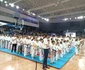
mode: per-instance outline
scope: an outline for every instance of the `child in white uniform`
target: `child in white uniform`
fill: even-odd
[[[64,53],[63,51],[64,49],[62,42],[60,42],[60,44],[61,52],[60,57],[63,57]]]
[[[31,55],[32,59],[35,57],[36,51],[38,45],[34,37],[31,43]]]
[[[40,39],[39,43],[38,41],[39,51],[39,55],[40,53],[39,58],[41,62],[43,59],[43,48],[42,50],[43,46],[43,39]]]
[[[76,39],[75,44],[75,54],[78,54],[78,48],[79,46],[78,39]]]
[[[54,57],[55,55],[54,54],[56,49],[55,48],[55,41],[51,41],[49,45],[50,47],[51,56],[50,59],[51,60],[50,63],[54,63],[55,58]]]
[[[61,54],[60,50],[61,51],[60,45],[59,47],[59,42],[56,42],[55,46],[56,52],[56,62],[59,58],[59,54]]]
[[[70,44],[68,40],[66,42],[66,52],[69,52],[70,48]]]
[[[2,47],[2,35],[0,35],[0,47]]]
[[[28,47],[28,43],[27,40],[28,42],[27,37],[25,37],[23,38],[24,50],[24,55],[25,57],[28,53],[28,50],[27,45]]]
[[[63,44],[63,50],[64,48],[63,53],[65,56],[66,52],[66,45],[65,41],[66,43],[65,39],[62,44]]]

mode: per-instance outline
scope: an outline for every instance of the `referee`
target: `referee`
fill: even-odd
[[[43,45],[44,55],[43,66],[43,70],[47,70],[45,69],[50,67],[47,66],[47,61],[49,49],[47,38],[45,36]]]

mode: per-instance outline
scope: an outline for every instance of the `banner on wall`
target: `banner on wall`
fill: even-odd
[[[65,33],[66,37],[68,36],[71,37],[76,37],[76,32],[67,32]]]

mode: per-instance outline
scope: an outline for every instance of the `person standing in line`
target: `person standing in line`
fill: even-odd
[[[56,51],[56,62],[59,58],[59,56],[61,49],[59,45],[59,44],[58,40],[55,45]]]
[[[60,44],[61,52],[60,57],[61,57],[65,56],[63,55],[64,53],[63,52],[64,48],[61,40]]]
[[[55,50],[56,50],[55,47],[55,41],[52,40],[49,45],[50,47],[51,54],[50,61],[51,64],[54,63],[54,59],[56,58],[54,58]]]
[[[43,53],[42,55],[43,49],[42,50],[43,44],[43,39],[41,38],[38,43],[39,49],[39,55],[40,53],[39,58],[41,62],[43,59]]]
[[[20,54],[22,54],[23,44],[23,36],[20,36],[20,45],[19,50]]]
[[[63,52],[65,56],[66,52],[66,45],[65,41],[66,43],[65,39],[62,43],[64,48]]]
[[[8,48],[10,51],[12,46],[11,39],[12,37],[10,35],[9,38]]]
[[[27,36],[25,36],[24,41],[24,55],[25,57],[28,53],[29,43],[30,43]]]
[[[27,41],[26,36],[24,36],[23,41],[24,52],[24,56],[28,55],[27,54],[27,46],[26,39]]]
[[[49,49],[47,38],[47,34],[44,38],[43,48],[44,52],[44,56],[43,65],[43,70],[47,70],[45,69],[50,67],[47,66],[47,61],[49,50]]]
[[[39,50],[38,41],[38,36],[35,36],[35,41],[36,47],[35,52],[36,50],[35,55],[37,55]]]
[[[18,36],[17,41],[17,53],[20,54],[21,42],[20,38],[21,40],[21,36]]]
[[[32,59],[35,57],[36,51],[38,45],[36,41],[36,38],[34,36],[33,39],[31,43],[31,55]]]
[[[78,53],[79,43],[77,38],[75,41],[75,53],[77,56]]]
[[[67,46],[66,50],[68,53],[70,49],[70,45],[69,40],[67,40],[66,45]]]
[[[11,40],[12,46],[11,51],[12,53],[14,49],[14,52],[16,52],[17,40],[17,38],[15,34],[14,35]]]
[[[0,47],[2,47],[2,35],[0,35]]]
[[[5,48],[5,37],[6,36],[2,35],[2,46],[0,47]]]
[[[4,48],[7,48],[7,35],[5,35],[4,39],[5,37],[4,41],[4,45],[5,43]]]
[[[7,35],[7,47],[9,50],[9,48],[10,36]]]
[[[27,44],[28,50],[29,54],[30,52],[31,48],[30,50],[31,46],[31,41],[30,37],[27,37],[27,42],[28,46]]]

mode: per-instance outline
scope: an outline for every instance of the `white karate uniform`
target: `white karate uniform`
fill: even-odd
[[[7,48],[7,36],[5,36],[4,42],[5,46],[3,47]]]
[[[77,40],[75,43],[75,54],[78,54],[78,46],[79,44]]]
[[[69,47],[69,42],[66,42],[66,48],[67,46],[66,51],[67,52],[69,52],[70,48]]]
[[[8,40],[9,41],[8,45],[8,49],[12,50],[11,49],[12,45],[11,41],[11,37],[9,37]]]
[[[66,52],[66,43],[63,42],[62,44],[63,46],[63,53],[65,56]]]
[[[28,52],[32,53],[31,52],[31,39],[27,39],[28,48]]]
[[[2,34],[0,37],[0,47],[2,47]]]
[[[5,46],[5,36],[2,36],[1,40],[2,38],[2,46],[0,46],[4,48]]]
[[[61,49],[59,45],[55,45],[56,53],[56,60],[60,59],[59,58],[59,54],[58,50],[62,50]]]
[[[63,44],[60,44],[61,52],[60,57],[63,57],[64,53],[63,51],[64,49]]]
[[[44,38],[43,47],[41,48],[46,49],[50,48],[48,45],[47,47],[48,43],[47,38]]]
[[[72,43],[72,47],[75,47],[75,39],[73,37]]]
[[[19,49],[21,42],[20,44],[20,39],[17,39],[17,53]]]
[[[84,48],[85,46],[85,38],[84,40]]]
[[[56,50],[55,47],[55,43],[54,45],[51,43],[49,44],[50,48],[51,55],[50,59],[50,63],[54,63],[55,58],[54,57],[54,50]]]
[[[39,55],[40,53],[39,58],[41,62],[43,59],[43,48],[42,50],[43,46],[43,43],[39,41],[38,43],[39,49]]]
[[[37,43],[34,39],[32,42],[31,40],[31,46],[32,44],[31,49],[31,55],[32,59],[35,57],[36,53],[36,48],[34,48],[34,46],[35,44],[37,48],[38,44]]]
[[[9,49],[10,38],[11,37],[7,36],[7,48]]]
[[[28,42],[27,44],[27,39],[25,38],[23,38],[24,50],[24,56],[25,56],[28,54],[28,50],[27,46]]]

